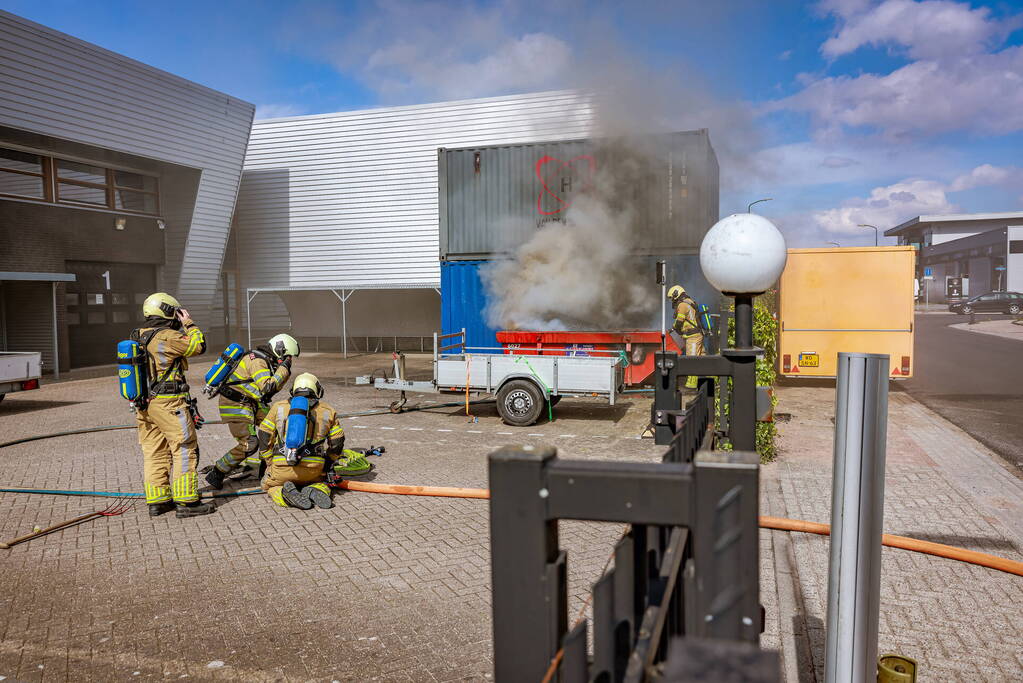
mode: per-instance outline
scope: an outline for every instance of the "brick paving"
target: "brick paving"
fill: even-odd
[[[389,681],[485,680],[491,675],[487,502],[344,492],[332,511],[280,510],[259,496],[222,499],[216,514],[197,519],[149,518],[142,504],[122,517],[102,519],[0,552],[0,675],[16,681],[108,680]],[[593,401],[563,401],[553,422],[519,430],[501,424],[493,406],[472,406],[479,422],[470,423],[457,408],[344,420],[351,445],[385,444],[389,452],[375,461],[377,482],[486,487],[486,454],[507,442],[557,445],[561,457],[657,460],[662,449],[635,438],[646,421],[648,402],[633,396],[614,408]],[[881,648],[919,658],[925,680],[970,680],[971,661],[978,660],[983,680],[1014,680],[1023,666],[1023,582],[1014,576],[886,549]],[[968,437],[902,395],[892,395],[886,531],[952,542],[1020,559],[1019,483]],[[769,614],[762,646],[783,650],[790,681],[820,677],[823,607],[826,591],[827,539],[763,531],[762,538],[762,600]],[[782,428],[782,458],[763,469],[764,513],[828,521],[831,434],[827,411],[834,390],[782,389],[780,410],[795,414]],[[51,439],[0,450],[0,485],[21,487],[138,490],[142,463],[132,430]],[[130,422],[112,377],[55,384],[0,404],[0,441],[77,427]],[[621,529],[620,525],[565,522],[560,535],[569,557],[570,617],[574,617]],[[0,494],[0,537],[5,538],[104,507],[103,499]],[[394,396],[344,384],[344,377],[387,364],[386,356],[350,359],[310,355],[302,357],[301,369],[319,373],[340,413],[385,406]],[[211,462],[231,444],[225,426],[210,426],[200,432],[203,465]],[[954,468],[955,458],[966,458],[969,478]],[[429,366],[418,357],[409,365],[420,370]]]
[[[1005,573],[887,547],[883,550],[879,652],[911,656],[921,664],[920,681],[1017,681],[1023,679],[1023,579]],[[991,452],[902,392],[890,393],[884,521],[884,532],[954,545],[1023,561],[1023,482]],[[792,421],[780,425],[780,459],[763,468],[762,509],[767,514],[829,523],[834,388],[780,388],[778,411],[793,413]],[[820,536],[771,532],[779,593],[789,591],[791,607],[780,623],[787,671],[804,671],[800,680],[823,680],[829,539]]]

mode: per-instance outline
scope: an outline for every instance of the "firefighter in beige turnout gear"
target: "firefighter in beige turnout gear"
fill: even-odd
[[[289,465],[283,450],[290,407],[288,400],[276,401],[258,427],[259,454],[269,465],[261,484],[274,504],[283,507],[295,507],[307,510],[315,506],[322,508],[333,508],[330,488],[326,482],[326,471],[334,462],[343,457],[345,436],[334,408],[322,401],[323,389],[316,377],[308,372],[296,377],[291,390],[291,396],[304,395],[310,400],[307,422],[307,446],[297,464]]]
[[[684,351],[685,355],[705,355],[704,335],[697,318],[698,312],[696,302],[689,296],[681,285],[675,285],[668,290],[667,295],[675,310],[675,317],[671,332],[671,336],[678,346]],[[697,376],[688,376],[686,380],[686,388],[693,388],[697,387]]]
[[[206,481],[215,489],[222,488],[226,476],[243,464],[254,470],[259,468],[258,445],[256,430],[266,415],[271,398],[285,385],[290,376],[292,358],[300,355],[299,343],[288,334],[280,334],[270,339],[268,343],[244,354],[219,393],[219,413],[221,421],[227,424],[236,444],[211,467],[206,475]]]
[[[187,517],[211,513],[215,509],[212,504],[200,502],[196,470],[199,452],[193,406],[184,374],[188,367],[187,358],[205,352],[206,344],[202,331],[195,325],[186,309],[181,308],[177,300],[165,293],[155,293],[146,299],[143,305],[144,324],[130,336],[147,350],[150,384],[147,408],[135,411],[139,442],[143,451],[144,485],[145,497],[152,517],[176,509],[176,517]]]

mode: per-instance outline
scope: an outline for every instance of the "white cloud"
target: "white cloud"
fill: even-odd
[[[812,221],[820,231],[834,235],[861,234],[863,230],[858,224],[873,224],[883,231],[916,215],[954,213],[960,210],[958,206],[949,201],[944,183],[932,180],[912,179],[873,189],[868,197],[849,200],[840,207],[811,213]]]
[[[305,108],[298,105],[282,103],[257,104],[255,112],[255,119],[262,119],[298,116],[307,113]]]
[[[1023,129],[1023,46],[1007,48],[999,53],[972,55],[955,62],[916,61],[886,75],[865,74],[857,77],[827,77],[813,82],[794,96],[769,105],[769,109],[787,109],[810,112],[818,132],[833,136],[848,128],[865,128],[879,131],[888,139],[937,134],[961,130],[990,134],[1003,134]]]
[[[989,164],[985,164],[975,168],[969,173],[960,176],[953,180],[949,187],[950,192],[962,191],[985,186],[998,186],[1023,188],[1023,169],[1016,167],[997,167]]]
[[[444,98],[459,98],[551,87],[563,78],[571,62],[571,49],[564,41],[545,33],[532,33],[504,40],[490,53],[477,57],[451,52],[434,60],[418,45],[407,43],[396,43],[378,50],[369,56],[366,65],[367,76],[385,95],[396,96],[406,92],[425,91]]]
[[[842,17],[849,17],[863,11],[867,10],[871,4],[871,0],[822,0],[818,4],[818,8],[824,13],[832,13]]]
[[[903,45],[913,59],[939,59],[950,56],[955,57],[983,52],[986,46],[998,36],[1004,36],[1004,29],[999,23],[990,19],[990,10],[985,7],[974,9],[967,4],[941,0],[926,0],[920,3],[909,0],[887,0],[865,12],[853,15],[840,12],[840,16],[848,17],[838,32],[821,46],[821,52],[832,59],[850,53],[865,45],[878,46],[888,44]]]
[[[987,164],[977,167],[947,183],[929,179],[911,178],[886,186],[874,188],[867,197],[859,197],[845,201],[839,207],[813,212],[810,216],[812,223],[819,231],[833,235],[860,235],[864,229],[859,224],[873,224],[883,231],[918,215],[959,213],[962,208],[949,198],[948,194],[986,186],[1018,187],[1023,180],[1023,169],[1015,167],[998,167]]]

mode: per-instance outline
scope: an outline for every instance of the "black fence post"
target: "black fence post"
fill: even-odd
[[[555,448],[509,447],[500,448],[489,456],[491,564],[495,678],[499,681],[540,681],[558,649],[567,624],[567,589],[564,583],[564,556],[559,553],[557,521],[547,519],[548,492],[545,486],[545,466],[555,455]]]
[[[675,437],[672,422],[666,418],[668,411],[676,411],[680,409],[681,403],[678,388],[678,355],[674,352],[655,352],[655,389],[651,420],[654,427],[654,439],[656,445],[670,445]]]
[[[696,611],[689,623],[696,625],[696,636],[730,639],[758,643],[761,626],[761,615],[759,601],[759,455],[750,451],[701,451],[695,458],[693,509],[693,553],[695,569],[696,596],[686,596],[687,607]]]

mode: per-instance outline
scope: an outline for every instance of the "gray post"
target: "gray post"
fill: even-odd
[[[876,678],[882,525],[888,401],[889,355],[839,352],[836,406],[828,603],[826,643],[826,683],[872,681]]]
[[[52,311],[53,333],[54,372],[54,380],[59,379],[59,331],[57,313],[57,281],[51,282],[52,288]]]

